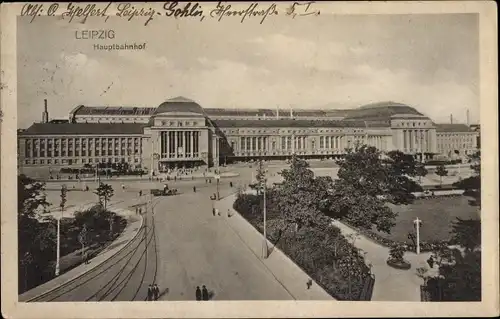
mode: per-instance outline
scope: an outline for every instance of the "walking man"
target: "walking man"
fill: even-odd
[[[216,212],[215,208],[212,208],[213,216],[217,215],[216,214]]]
[[[203,285],[202,288],[202,298],[204,301],[208,301],[209,300],[208,291],[205,285]]]
[[[198,301],[202,300],[202,293],[199,286],[198,287],[197,285],[195,294],[196,296],[196,300]]]
[[[196,193],[196,187],[194,185],[193,188],[194,193]]]
[[[153,299],[153,289],[151,283],[148,287],[147,296],[147,300],[150,301]]]
[[[157,284],[154,284],[153,286],[153,290],[154,300],[158,300],[159,296],[159,288]]]

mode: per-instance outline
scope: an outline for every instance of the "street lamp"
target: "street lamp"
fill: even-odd
[[[263,181],[264,185],[263,186],[263,246],[262,255],[264,259],[268,258],[267,234],[267,215],[266,194],[266,188],[267,181],[264,175]]]
[[[151,179],[153,179],[154,167],[154,162],[155,160],[159,160],[160,156],[157,151],[156,153],[155,150],[155,146],[160,143],[158,143],[158,142],[161,136],[162,135],[158,134],[155,143],[152,143],[151,152],[151,167],[150,171]]]
[[[61,201],[60,205],[61,211],[59,218],[57,218],[57,238],[56,255],[55,276],[59,276],[60,270],[60,222],[63,216],[63,212],[65,207],[67,190],[64,184],[61,187]]]
[[[418,217],[412,222],[415,224],[416,232],[416,254],[419,255],[420,253],[420,227],[422,224],[422,219],[421,221]]]
[[[216,191],[217,199],[218,200],[220,200],[219,187],[220,176],[221,175],[217,174],[214,176],[216,180],[217,193]]]

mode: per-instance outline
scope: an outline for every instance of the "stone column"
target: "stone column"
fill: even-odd
[[[177,131],[175,131],[173,132],[174,144],[174,158],[177,158],[178,156],[177,152],[178,146],[178,142]]]
[[[193,136],[194,132],[192,131],[189,132],[190,144],[190,157],[193,158],[194,158],[194,151]]]
[[[165,143],[166,151],[165,149],[166,157],[169,158],[170,156],[169,152],[170,144],[170,138],[169,131],[166,131],[165,134]]]

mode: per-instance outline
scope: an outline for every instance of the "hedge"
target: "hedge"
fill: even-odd
[[[304,227],[297,232],[287,231],[282,232],[280,226],[283,224],[280,219],[280,214],[275,208],[273,197],[271,192],[268,202],[267,222],[268,239],[272,242],[333,297],[339,300],[366,300],[370,298],[373,287],[374,278],[365,262],[363,257],[356,248],[352,246],[336,227],[332,226],[324,230],[318,228]],[[232,207],[238,212],[261,233],[263,232],[261,199],[257,196],[252,194],[240,194]],[[350,276],[347,272],[353,272]]]

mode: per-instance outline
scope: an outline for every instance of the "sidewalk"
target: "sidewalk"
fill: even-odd
[[[164,178],[168,175],[172,181],[175,175],[179,181],[179,179],[186,180],[194,178],[195,179],[214,178],[215,174],[214,172],[206,172],[204,175],[203,172],[194,172],[196,173],[185,175],[169,174],[160,174],[155,176],[154,179],[159,178]],[[114,176],[110,178],[106,177],[106,175],[101,175],[100,178],[101,182],[105,183],[107,181],[150,181],[150,175],[145,175],[142,176],[136,175]],[[90,182],[95,182],[95,177],[81,177],[80,180],[76,179],[60,178],[62,179],[49,179],[45,180],[46,183],[71,182],[69,183]],[[236,177],[240,175],[240,174],[236,172],[226,171],[219,174],[220,178],[225,178]]]
[[[313,280],[313,285],[307,290],[306,283],[310,278],[307,274],[276,247],[275,247],[268,241],[268,248],[273,247],[272,251],[267,259],[262,259],[263,236],[249,223],[233,209],[233,204],[236,198],[235,193],[230,196],[223,198],[215,204],[225,219],[228,225],[240,238],[245,244],[267,268],[276,279],[290,294],[296,300],[330,300],[334,299]],[[228,219],[227,214],[228,208],[232,216]]]
[[[127,220],[127,225],[122,234],[102,251],[87,264],[82,264],[65,273],[20,295],[18,301],[23,302],[36,301],[39,297],[72,281],[78,278],[93,269],[97,267],[126,247],[135,237],[141,228],[143,223],[143,218],[128,209],[118,208],[111,210],[121,216],[125,217]]]

